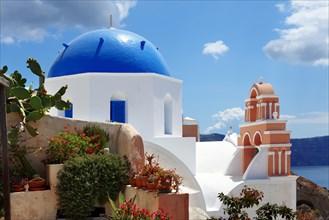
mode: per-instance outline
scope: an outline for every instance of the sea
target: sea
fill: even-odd
[[[301,176],[310,180],[320,186],[325,187],[329,190],[329,166],[292,166],[291,169],[296,175]]]

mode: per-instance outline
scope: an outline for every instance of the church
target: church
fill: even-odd
[[[203,212],[210,216],[218,217],[223,215],[223,206],[217,198],[219,191],[228,194],[237,195],[245,185],[264,192],[263,202],[283,204],[296,210],[296,176],[290,176],[290,132],[286,130],[286,121],[280,119],[280,110],[279,97],[275,95],[272,85],[261,80],[252,85],[249,94],[246,94],[245,107],[245,123],[240,126],[240,134],[233,133],[231,128],[222,141],[210,142],[200,142],[197,123],[189,123],[183,118],[182,93],[183,81],[175,78],[169,71],[166,62],[156,47],[150,41],[139,35],[125,30],[110,28],[88,32],[79,36],[68,43],[64,43],[62,48],[51,67],[46,82],[46,88],[50,93],[54,93],[63,85],[68,85],[68,89],[63,99],[70,99],[72,104],[71,109],[64,111],[51,110],[51,115],[91,121],[103,122],[107,121],[131,124],[142,136],[145,152],[159,156],[159,163],[166,168],[176,168],[177,172],[184,178],[181,191],[189,194],[189,206],[190,212]]]

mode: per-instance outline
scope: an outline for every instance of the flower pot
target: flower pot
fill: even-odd
[[[147,189],[148,177],[149,176],[142,176],[143,187],[141,188],[146,189]]]
[[[27,182],[29,186],[29,191],[30,189],[31,188],[42,188],[44,187],[46,182],[44,181],[46,180],[40,180],[36,181],[29,181]]]
[[[129,182],[132,187],[135,187],[136,185],[136,179],[134,177],[130,177]]]
[[[172,182],[172,178],[169,176],[167,177],[161,177],[160,180],[159,184],[157,186],[158,191],[161,193],[170,193],[171,191]]]
[[[171,191],[170,187],[161,185],[162,184],[158,184],[156,188],[157,189],[159,193],[170,193]]]
[[[147,190],[152,191],[154,191],[156,188],[157,184],[155,183],[147,183]]]
[[[24,185],[27,183],[23,182],[19,182],[21,183],[15,183],[11,184],[11,188],[16,189],[20,188],[24,188]]]
[[[136,187],[138,188],[142,188],[143,187],[143,183],[142,179],[137,178],[136,181]]]
[[[46,167],[47,178],[46,176],[47,181],[46,185],[50,186],[50,189],[56,189],[58,182],[59,181],[57,177],[58,172],[63,169],[64,165],[65,164],[47,164]]]

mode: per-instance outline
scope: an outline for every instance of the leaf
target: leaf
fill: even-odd
[[[32,137],[34,137],[39,134],[38,133],[36,130],[38,129],[34,128],[28,124],[27,124],[25,125],[27,130]]]
[[[31,71],[36,75],[42,77],[44,76],[44,72],[42,71],[40,66],[38,62],[35,59],[29,58],[27,61],[28,66],[26,67],[30,68]]]
[[[113,213],[115,213],[117,209],[117,208],[114,202],[110,197],[109,200],[109,201],[111,205],[111,207],[113,211]]]
[[[14,146],[12,145],[17,145],[18,143],[18,129],[16,128],[12,129],[8,132],[8,144]]]
[[[30,94],[28,90],[22,87],[15,87],[11,89],[11,93],[19,99],[26,99],[30,97]]]
[[[64,95],[68,87],[67,84],[66,86],[62,86],[58,91],[56,94],[59,93],[62,97]]]
[[[35,110],[41,109],[43,108],[42,101],[38,96],[33,96],[30,100],[30,105],[33,107],[31,108],[37,109]]]
[[[14,103],[15,104],[10,104],[9,106],[10,112],[19,112],[20,110],[20,106],[18,104]]]
[[[125,201],[124,196],[121,191],[119,194],[119,204],[123,204]]]
[[[56,104],[56,100],[57,101],[61,100],[61,95],[58,93],[56,93],[52,98],[52,102],[53,100]]]
[[[29,121],[34,121],[39,120],[42,116],[42,115],[39,111],[35,110],[37,111],[33,111],[29,113],[26,117],[26,120]]]
[[[52,107],[52,104],[50,98],[46,97],[47,96],[44,96],[40,97],[40,98],[42,102],[42,104],[44,108],[48,108]]]
[[[2,75],[6,73],[8,69],[8,67],[7,66],[3,66],[2,70],[0,71],[0,75]]]
[[[60,101],[56,101],[55,107],[59,110],[65,110],[70,109],[70,103],[66,102],[62,100],[58,100]]]

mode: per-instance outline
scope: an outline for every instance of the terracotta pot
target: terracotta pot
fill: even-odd
[[[150,191],[154,191],[156,188],[157,184],[155,183],[147,183],[147,189]]]
[[[136,179],[134,177],[130,177],[129,182],[132,187],[135,187],[136,185]]]
[[[11,188],[11,191],[14,192],[20,192],[25,191],[25,188],[23,187],[19,188]]]
[[[137,178],[136,181],[136,187],[138,188],[142,188],[143,187],[143,183],[142,179]]]
[[[162,184],[158,184],[156,188],[157,189],[159,193],[170,193],[171,191],[170,187],[161,185]]]
[[[149,176],[142,176],[143,187],[141,188],[146,189],[147,189],[148,177]]]
[[[40,188],[44,187],[46,182],[44,181],[46,180],[40,180],[36,181],[29,181],[27,182],[29,186],[29,188]]]
[[[24,185],[27,183],[23,182],[19,182],[21,183],[15,183],[11,184],[11,186],[13,189],[24,188]]]

